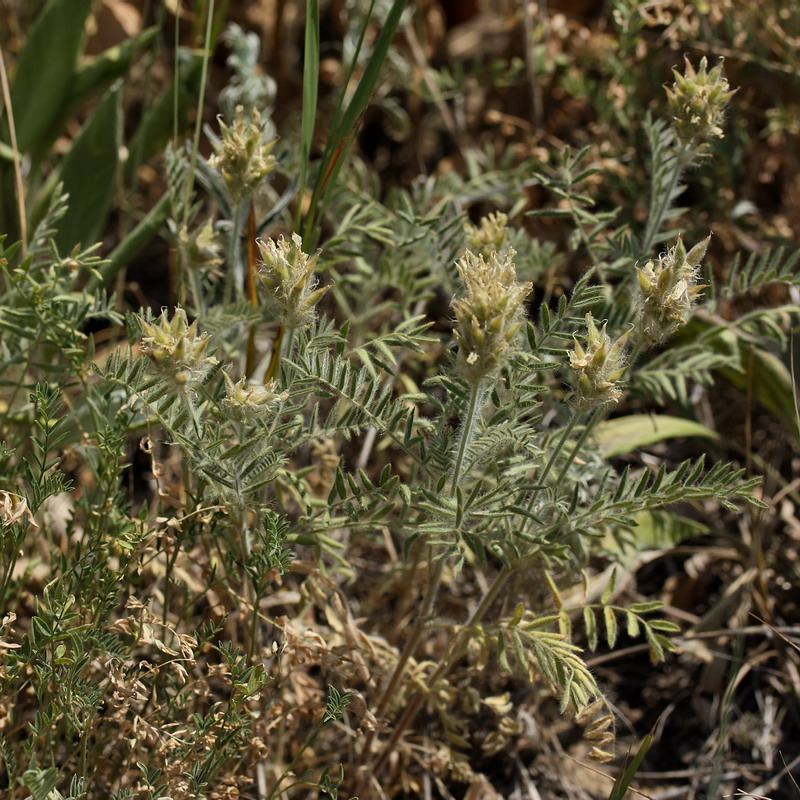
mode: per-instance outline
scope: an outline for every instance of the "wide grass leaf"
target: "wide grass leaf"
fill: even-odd
[[[605,456],[612,457],[632,452],[636,449],[662,441],[679,437],[691,437],[695,436],[716,439],[720,437],[716,432],[701,424],[694,421],[668,415],[640,414],[616,418],[600,423],[596,428],[595,434]]]
[[[69,207],[60,224],[56,242],[62,252],[70,251],[77,243],[88,246],[94,242],[105,221],[114,192],[121,131],[121,82],[107,92],[72,145],[62,165],[60,177],[66,191],[69,195]]]
[[[21,152],[40,152],[70,96],[77,61],[83,47],[85,22],[93,0],[52,0],[41,13],[29,32],[19,60],[11,91],[18,145]]]

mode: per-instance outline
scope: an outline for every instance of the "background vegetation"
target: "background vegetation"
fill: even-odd
[[[0,792],[10,799],[312,797],[622,798],[797,797],[800,734],[798,416],[794,378],[798,287],[800,11],[782,2],[381,0],[216,0],[0,0],[3,110],[0,120],[0,725]]]

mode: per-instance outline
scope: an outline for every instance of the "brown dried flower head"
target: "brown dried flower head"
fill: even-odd
[[[280,237],[277,241],[270,239],[256,241],[263,259],[258,275],[266,291],[268,304],[278,320],[288,328],[306,327],[314,318],[316,305],[329,287],[317,288],[317,282],[314,276],[314,270],[319,254],[310,257],[302,251],[302,238],[295,232],[290,241]]]
[[[705,287],[696,283],[700,264],[706,252],[711,236],[694,246],[687,254],[681,239],[655,262],[649,261],[643,268],[638,268],[638,287],[637,308],[639,315],[637,330],[645,345],[657,345],[669,338],[677,329],[688,321],[694,302]]]
[[[513,259],[515,252],[511,248],[501,260],[497,253],[491,253],[487,259],[468,250],[457,264],[467,295],[452,302],[457,324],[455,336],[459,344],[458,367],[467,382],[474,383],[495,375],[506,360],[515,335],[522,325],[523,303],[533,285],[529,283],[522,284],[516,281],[516,271]]]
[[[39,527],[35,521],[27,502],[26,497],[3,490],[0,493],[0,523],[5,527],[9,527],[18,522],[24,518],[34,527]]]

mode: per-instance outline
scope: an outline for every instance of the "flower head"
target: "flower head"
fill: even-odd
[[[508,216],[500,211],[483,217],[477,227],[466,223],[465,227],[468,248],[475,253],[489,259],[492,253],[500,253],[507,244],[508,236]]]
[[[241,422],[251,421],[267,414],[280,402],[287,397],[287,393],[276,391],[278,384],[274,381],[269,381],[265,384],[257,383],[247,383],[245,377],[234,383],[227,373],[223,373],[226,385],[226,397],[222,400],[222,404],[229,412],[234,419]]]
[[[722,125],[725,107],[736,90],[730,90],[729,83],[722,75],[722,61],[708,73],[707,60],[703,57],[696,72],[689,60],[685,58],[685,75],[673,70],[675,81],[672,87],[665,87],[670,108],[673,118],[673,125],[678,137],[684,144],[701,148],[710,138],[723,136]]]
[[[182,264],[188,269],[205,272],[212,278],[217,278],[221,274],[219,268],[223,263],[223,244],[209,219],[205,224],[191,232],[185,228],[181,228],[178,237],[178,246],[180,250]]]
[[[179,387],[188,388],[202,381],[209,367],[218,363],[216,358],[204,355],[210,340],[209,334],[197,334],[197,321],[189,325],[185,311],[179,307],[170,321],[165,310],[156,322],[141,321],[144,336],[141,343],[141,350],[150,359],[156,370],[165,375]]]
[[[250,120],[246,119],[243,108],[238,106],[233,124],[229,127],[220,119],[221,141],[215,145],[215,153],[209,160],[209,165],[220,173],[231,197],[236,203],[256,193],[277,162],[271,152],[277,141],[273,140],[265,143],[263,130],[259,111],[253,107]]]
[[[618,384],[626,368],[624,347],[629,334],[629,330],[614,341],[606,332],[605,323],[601,329],[597,327],[590,312],[586,315],[587,333],[585,349],[576,338],[574,351],[569,354],[570,365],[578,376],[578,384],[573,395],[574,402],[581,408],[591,408],[600,405],[609,405],[617,403],[622,393]]]
[[[456,264],[467,292],[465,296],[452,302],[457,324],[455,335],[459,345],[458,365],[463,376],[472,383],[497,374],[506,359],[514,337],[522,324],[523,301],[532,288],[530,283],[521,284],[516,281],[516,271],[513,259],[515,252],[511,248],[502,260],[493,252],[487,259],[468,250]]]
[[[638,268],[638,288],[637,307],[639,314],[637,329],[643,341],[648,345],[659,344],[667,339],[682,325],[688,321],[693,303],[705,286],[696,284],[699,266],[710,242],[710,235],[687,253],[681,239],[654,263],[650,261],[642,268]]]
[[[317,288],[317,282],[314,276],[314,270],[319,254],[310,257],[302,251],[302,238],[297,234],[293,234],[290,241],[280,237],[277,241],[270,239],[256,241],[263,259],[258,275],[267,293],[267,301],[281,323],[290,328],[297,328],[307,326],[315,316],[314,308],[329,287]]]

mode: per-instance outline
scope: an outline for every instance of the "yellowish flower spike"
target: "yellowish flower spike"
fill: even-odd
[[[209,334],[197,334],[197,321],[189,325],[185,311],[179,307],[170,321],[165,310],[154,324],[142,320],[144,336],[140,346],[141,350],[151,361],[157,370],[168,377],[179,387],[188,388],[202,381],[209,367],[218,363],[216,358],[204,355],[210,341]]]
[[[266,291],[267,305],[281,324],[293,329],[307,326],[314,318],[316,305],[330,287],[317,288],[317,282],[314,276],[314,270],[319,254],[310,257],[302,251],[302,238],[295,232],[290,241],[280,237],[277,241],[270,239],[256,241],[263,259],[258,275]]]
[[[277,382],[269,381],[265,384],[247,383],[245,377],[234,383],[227,373],[223,373],[226,385],[226,397],[222,400],[222,404],[237,421],[245,422],[254,420],[264,416],[288,396],[286,392],[277,392]]]
[[[207,273],[213,280],[221,276],[220,268],[224,262],[223,253],[223,244],[213,226],[212,222],[208,220],[200,227],[192,231],[182,228],[178,236],[178,244],[181,254],[181,263],[186,269]]]
[[[722,75],[722,61],[709,72],[707,68],[707,59],[703,56],[697,70],[685,58],[685,72],[683,76],[677,70],[673,70],[675,81],[672,86],[665,89],[673,119],[673,125],[679,139],[686,145],[700,148],[711,138],[721,138],[723,134],[722,125],[725,107],[736,90],[731,90],[728,82]]]
[[[681,326],[688,322],[693,304],[706,285],[696,284],[700,264],[706,252],[711,236],[694,246],[687,254],[681,239],[655,262],[650,261],[642,268],[637,267],[638,277],[637,309],[639,316],[637,331],[646,346],[659,344],[671,336]]]
[[[511,248],[501,262],[497,253],[491,253],[487,259],[468,250],[457,264],[467,295],[452,302],[457,324],[455,336],[459,344],[458,367],[465,379],[472,384],[497,374],[506,359],[514,337],[523,323],[523,302],[533,286],[529,283],[522,284],[516,281],[516,271],[513,259],[515,252]]]
[[[603,405],[611,405],[618,402],[622,394],[618,384],[626,369],[625,346],[630,330],[626,332],[614,341],[606,332],[605,323],[601,329],[597,327],[590,312],[586,315],[587,335],[585,349],[576,338],[574,351],[569,354],[570,365],[578,376],[578,382],[572,399],[578,407],[587,409]]]
[[[467,235],[467,246],[471,251],[488,259],[495,253],[501,252],[508,242],[508,216],[501,212],[496,212],[482,218],[478,227],[469,224],[465,225],[465,231]]]
[[[275,157],[271,154],[277,140],[265,142],[260,113],[257,109],[252,109],[250,120],[246,119],[243,108],[238,106],[235,119],[230,127],[220,120],[221,140],[215,147],[216,152],[209,160],[209,165],[221,174],[232,200],[236,203],[257,193],[268,175],[277,164]]]

